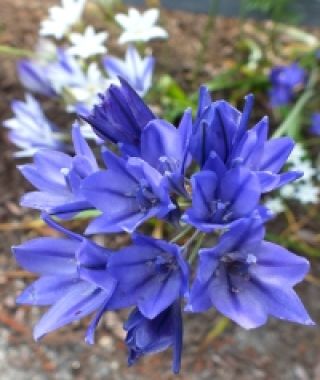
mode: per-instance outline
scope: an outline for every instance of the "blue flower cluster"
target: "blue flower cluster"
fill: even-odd
[[[224,100],[212,101],[208,91],[204,86],[200,90],[198,111],[193,119],[191,110],[186,110],[177,128],[168,122],[158,118],[126,81],[122,80],[120,85],[112,85],[101,98],[90,114],[84,116],[95,132],[105,143],[102,148],[102,157],[106,168],[100,168],[93,153],[81,134],[78,123],[73,126],[74,156],[44,149],[35,154],[34,163],[20,166],[21,173],[38,189],[23,196],[22,205],[41,210],[44,222],[65,236],[60,238],[44,237],[35,239],[13,248],[14,255],[22,267],[41,276],[18,297],[18,303],[51,306],[34,328],[34,338],[38,339],[52,331],[89,314],[95,313],[86,335],[86,341],[93,344],[95,328],[105,312],[122,308],[133,308],[124,328],[127,333],[126,341],[129,351],[128,365],[135,363],[141,356],[173,348],[173,370],[176,374],[180,369],[183,334],[182,312],[203,312],[213,307],[246,329],[262,326],[270,316],[312,326],[312,321],[293,288],[309,271],[308,261],[273,243],[264,240],[266,223],[273,215],[261,202],[262,195],[300,177],[302,173],[282,170],[294,145],[292,139],[285,137],[268,140],[268,119],[264,118],[250,129],[249,125],[253,104],[253,95],[247,95],[242,113]],[[94,234],[120,233],[131,233],[131,244],[116,251],[98,245],[87,236]],[[57,218],[69,219],[86,210],[96,210],[97,217],[90,222],[84,234],[77,234],[62,227]],[[156,223],[154,219],[163,221],[164,239],[156,239],[136,231],[149,221]]]
[[[284,106],[290,104],[294,99],[296,92],[304,87],[308,78],[306,70],[301,66],[295,62],[291,64],[286,66],[277,66],[273,67],[269,75],[269,79],[271,84],[271,88],[269,93],[271,105],[274,107]]]

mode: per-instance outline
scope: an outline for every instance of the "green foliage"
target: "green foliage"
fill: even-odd
[[[168,120],[172,122],[179,118],[185,109],[191,106],[194,108],[196,107],[196,101],[194,104],[190,104],[190,99],[186,93],[174,79],[169,75],[162,75],[154,87],[153,91],[150,95],[151,101],[155,94],[159,103],[160,100],[160,104],[163,112],[163,117]]]
[[[280,21],[297,22],[297,15],[294,14],[291,7],[292,0],[243,0],[243,7],[245,12],[260,12],[267,16],[276,21]]]

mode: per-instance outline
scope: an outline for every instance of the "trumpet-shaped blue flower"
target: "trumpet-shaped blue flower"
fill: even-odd
[[[93,338],[93,333],[100,317],[116,288],[116,281],[109,273],[106,268],[112,252],[60,226],[47,216],[44,216],[45,222],[56,230],[63,233],[66,237],[60,238],[43,237],[31,240],[19,246],[13,248],[13,252],[17,261],[24,269],[42,276],[26,288],[16,301],[22,304],[45,306],[52,305],[36,325],[34,331],[34,338],[39,339],[48,333],[95,312],[98,312],[88,329],[86,338],[90,343]]]
[[[164,218],[175,207],[171,200],[167,189],[168,187],[167,178],[163,176],[155,169],[146,162],[139,158],[135,157],[130,158],[126,161],[107,150],[103,154],[108,170],[102,170],[89,176],[84,182],[82,192],[86,198],[97,208],[103,212],[103,214],[90,223],[86,233],[116,232],[123,231],[132,232],[142,223],[152,217]]]
[[[101,96],[101,100],[99,104],[94,107],[91,115],[83,115],[83,117],[93,128],[99,137],[105,140],[126,145],[127,150],[132,150],[136,152],[140,144],[142,130],[143,130],[150,120],[155,119],[155,116],[138,95],[124,80],[120,79],[121,83],[120,86],[115,85],[111,85],[105,94]]]
[[[81,134],[79,124],[74,124],[72,134],[75,151],[75,156],[73,157],[59,151],[41,150],[34,155],[34,163],[19,166],[20,170],[27,180],[39,190],[27,193],[22,198],[20,203],[24,206],[39,209],[58,216],[62,218],[68,218],[74,216],[74,214],[92,208],[92,205],[83,196],[81,192],[81,185],[84,179],[89,175],[97,171],[98,167],[93,153]]]
[[[293,289],[294,285],[302,280],[310,268],[307,259],[295,255],[278,245],[262,240],[264,235],[264,229],[259,220],[241,220],[229,231],[222,236],[215,247],[199,250],[200,262],[196,279],[191,289],[189,304],[187,308],[194,312],[201,312],[213,307],[243,327],[248,329],[260,326],[266,322],[268,315],[298,323],[309,325],[314,324]]]
[[[259,179],[262,190],[265,193],[280,187],[301,177],[304,173],[297,171],[289,171],[280,173],[295,145],[294,141],[288,137],[284,137],[267,140],[268,132],[268,119],[264,118],[252,128],[246,132],[238,143],[234,148],[230,157],[228,166],[232,167],[240,165],[245,167],[256,173]]]
[[[80,62],[73,57],[64,49],[57,49],[55,58],[53,60],[44,63],[39,61],[26,59],[19,62],[18,67],[18,72],[20,80],[27,89],[33,92],[48,96],[53,96],[62,93],[67,88],[86,86],[87,79]]]
[[[184,185],[184,176],[187,168],[190,163],[190,157],[189,148],[192,129],[192,115],[191,110],[187,110],[184,114],[178,128],[169,123],[164,120],[156,119],[149,122],[142,132],[141,137],[141,146],[140,150],[141,158],[143,159],[168,178],[171,190],[179,194],[187,195]]]
[[[261,194],[261,187],[257,176],[246,168],[238,166],[224,173],[220,179],[217,172],[206,170],[197,173],[191,178],[192,192],[192,205],[185,213],[182,218],[185,222],[194,226],[204,232],[209,232],[218,229],[228,228],[240,219],[250,217],[253,213],[259,214],[260,210],[258,206]]]
[[[140,312],[147,318],[153,319],[175,302],[186,294],[188,290],[188,280],[189,270],[188,265],[183,257],[181,248],[174,244],[140,235],[136,235],[133,239],[133,245],[122,249],[111,257],[109,263],[108,268],[112,276],[119,281],[119,286],[124,293],[130,294]]]
[[[215,171],[219,165],[219,172],[228,170],[239,165],[246,167],[257,174],[261,184],[262,192],[270,191],[296,179],[300,177],[303,173],[295,171],[279,173],[286,162],[294,146],[294,141],[288,137],[268,140],[268,118],[264,118],[249,130],[249,120],[253,105],[253,95],[247,95],[244,108],[242,113],[224,101],[211,102],[207,88],[203,87],[200,90],[199,105],[190,146],[192,154],[202,168],[210,168],[214,166]]]
[[[277,66],[272,69],[269,78],[271,83],[270,98],[271,105],[275,107],[286,105],[290,103],[294,98],[295,93],[297,89],[303,87],[306,81],[307,77],[306,71],[297,63],[292,63],[291,65],[285,66]]]
[[[147,56],[142,59],[139,54],[137,50],[133,45],[129,45],[126,52],[125,60],[120,59],[112,56],[108,56],[103,59],[103,64],[105,69],[110,77],[116,79],[119,77],[125,79],[140,96],[144,96],[150,88],[152,83],[152,78],[154,67],[155,61],[152,56]]]
[[[24,87],[28,90],[32,92],[41,94],[50,97],[56,95],[56,93],[48,76],[47,66],[33,60],[24,59],[19,62],[17,66],[18,74],[20,80]]]
[[[179,373],[180,367],[182,348],[183,332],[183,328],[180,302],[175,302],[174,304],[163,311],[156,317],[152,319],[145,318],[138,309],[133,310],[124,326],[124,327],[127,332],[126,343],[129,350],[128,364],[132,365],[143,356],[163,351],[172,346],[173,352],[173,364],[172,368],[174,373]]]
[[[37,151],[42,148],[61,150],[65,150],[66,147],[61,140],[63,134],[58,132],[57,127],[52,122],[47,119],[42,110],[40,105],[32,95],[27,94],[25,98],[25,102],[16,100],[12,102],[12,109],[14,113],[14,117],[3,122],[3,125],[10,130],[9,135],[9,140],[22,150],[14,154],[17,157],[30,157]]]
[[[194,157],[202,168],[209,156],[213,150],[223,162],[227,162],[234,146],[242,136],[248,126],[248,121],[253,104],[253,98],[251,94],[247,96],[243,114],[227,102],[223,100],[212,102],[208,91],[205,87],[201,87],[200,92],[198,110],[193,129],[193,135],[190,148]]]
[[[69,54],[66,50],[62,49],[57,49],[57,55],[56,60],[52,62],[47,65],[47,75],[53,87],[58,94],[62,93],[65,88],[72,87],[80,87],[86,84],[86,77],[82,68],[79,61]]]
[[[315,134],[313,135],[319,136],[320,134],[320,113],[318,112],[312,114],[311,121],[310,133]]]

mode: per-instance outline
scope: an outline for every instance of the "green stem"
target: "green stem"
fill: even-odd
[[[311,73],[309,81],[303,93],[297,101],[284,121],[280,125],[273,135],[274,138],[283,136],[284,135],[288,135],[292,137],[296,137],[299,131],[294,128],[296,123],[294,121],[299,115],[310,100],[314,94],[314,88],[317,81],[317,69],[313,69]]]
[[[0,54],[13,56],[18,57],[33,57],[34,55],[35,54],[31,51],[23,49],[13,47],[4,45],[0,45]]]
[[[184,251],[186,252],[195,239],[200,235],[200,231],[196,230],[183,246],[184,247]]]
[[[89,219],[97,217],[101,215],[101,211],[94,209],[88,209],[90,210],[83,211],[74,216],[70,221],[73,221],[85,219]],[[60,222],[62,220],[58,217],[54,216],[54,220],[55,219]]]
[[[195,245],[192,250],[188,260],[190,264],[191,265],[195,259],[201,246],[204,239],[205,235],[204,233],[199,233],[199,235],[198,240],[197,240]]]
[[[192,229],[192,227],[190,226],[185,227],[180,233],[179,233],[170,240],[170,243],[174,243],[178,241],[189,233]]]

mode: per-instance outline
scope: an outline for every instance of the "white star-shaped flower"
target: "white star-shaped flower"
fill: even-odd
[[[300,203],[305,204],[311,203],[315,204],[318,202],[319,198],[319,188],[312,183],[311,182],[307,182],[300,185],[298,186],[296,190],[297,190],[296,198]]]
[[[281,198],[277,197],[279,198],[271,198],[266,201],[265,204],[274,214],[278,214],[282,213],[285,209],[285,206]]]
[[[108,33],[104,32],[96,33],[92,26],[87,26],[83,34],[77,33],[70,33],[69,39],[72,45],[68,50],[69,54],[75,56],[85,59],[99,54],[103,54],[107,52],[107,48],[103,45],[108,37]]]
[[[130,42],[140,42],[138,41],[146,42],[156,38],[167,38],[168,34],[165,29],[159,26],[155,25],[158,20],[159,16],[159,9],[153,8],[141,13],[135,8],[129,8],[128,15],[124,14],[116,14],[115,19],[118,23],[124,30],[122,34],[119,39],[119,43],[122,44]]]
[[[42,21],[39,32],[41,36],[52,36],[59,40],[63,38],[70,30],[73,25],[79,21],[83,12],[86,0],[61,0],[61,6],[54,6],[49,9],[49,17]]]
[[[93,61],[88,67],[87,71],[85,75],[85,82],[78,86],[73,86],[66,88],[67,92],[74,98],[74,103],[67,106],[67,112],[74,112],[81,107],[82,109],[87,108],[89,111],[98,100],[98,94],[106,91],[106,90],[110,85],[116,81],[105,78],[99,69],[97,63]]]

